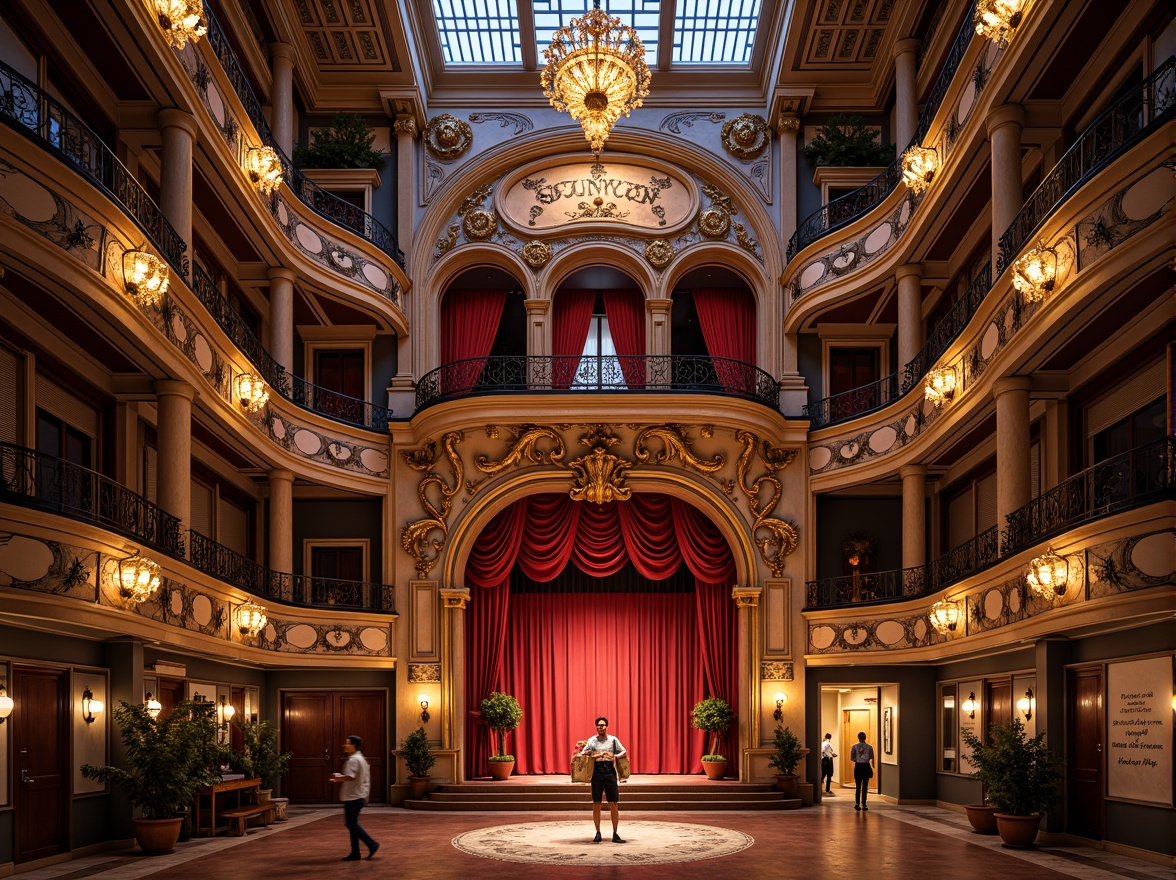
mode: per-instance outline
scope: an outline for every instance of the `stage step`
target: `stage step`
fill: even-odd
[[[507,811],[511,812],[576,811],[591,808],[589,785],[565,783],[520,784],[475,782],[456,785],[450,784],[441,785],[425,799],[404,801],[407,809],[438,811]],[[621,785],[621,803],[626,811],[708,811],[800,809],[801,799],[786,799],[770,785],[743,784],[732,781],[701,785],[677,784]]]

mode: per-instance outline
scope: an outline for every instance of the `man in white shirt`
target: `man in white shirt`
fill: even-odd
[[[869,811],[866,802],[869,785],[869,780],[874,776],[873,769],[875,757],[873,747],[866,742],[866,732],[858,732],[858,742],[851,747],[850,759],[854,766],[855,792],[855,810]]]
[[[837,755],[832,746],[831,740],[832,734],[826,732],[821,749],[821,775],[826,794],[832,795],[831,788],[831,779],[833,774],[834,766],[833,760]]]
[[[359,824],[359,815],[370,794],[370,769],[368,763],[360,750],[362,746],[362,738],[351,734],[343,744],[344,758],[342,772],[333,774],[330,781],[341,786],[340,795],[344,808],[345,825],[349,829],[351,849],[350,854],[341,860],[348,861],[360,860],[359,842],[363,841],[368,849],[367,859],[373,858],[380,846]]]
[[[613,832],[611,840],[615,843],[625,843],[618,833],[619,811],[619,793],[618,778],[615,765],[616,758],[624,756],[626,751],[617,738],[608,734],[608,718],[601,716],[596,719],[597,734],[586,742],[580,753],[594,756],[594,770],[592,779],[593,819],[596,831],[593,842],[601,842],[602,838],[600,829],[602,798],[606,796],[609,802],[611,823]]]

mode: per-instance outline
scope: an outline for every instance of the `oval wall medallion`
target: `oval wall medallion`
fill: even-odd
[[[810,640],[814,648],[821,650],[829,648],[833,643],[835,636],[835,632],[832,627],[825,625],[813,627],[810,633]]]

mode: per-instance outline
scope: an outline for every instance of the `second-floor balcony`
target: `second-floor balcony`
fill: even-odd
[[[416,405],[418,410],[430,405],[471,395],[510,394],[533,392],[575,393],[697,393],[733,396],[757,402],[775,409],[779,407],[779,384],[771,375],[752,364],[704,355],[531,356],[520,355],[468,359],[447,364],[426,374],[417,385]]]

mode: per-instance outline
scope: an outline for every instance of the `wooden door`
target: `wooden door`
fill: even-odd
[[[1011,680],[986,682],[986,700],[983,708],[985,729],[983,738],[986,742],[989,738],[988,731],[993,725],[1004,726],[1010,724],[1013,716],[1012,687]]]
[[[842,760],[840,782],[845,785],[854,785],[854,772],[853,763],[850,759],[850,753],[852,746],[858,742],[858,732],[867,732],[867,743],[872,739],[870,726],[871,714],[870,709],[843,709],[843,716],[841,736],[841,750],[838,755]]]
[[[340,751],[346,736],[357,735],[363,739],[363,753],[370,766],[371,788],[369,803],[384,803],[387,786],[387,761],[388,751],[386,731],[386,694],[382,691],[357,691],[353,692],[336,692],[334,696],[336,740]]]
[[[64,670],[14,666],[12,672],[12,691],[15,707],[9,719],[13,726],[14,770],[14,861],[18,864],[67,852],[69,848],[69,808],[71,791],[68,680]]]
[[[159,678],[157,684],[157,692],[156,697],[162,706],[158,718],[162,720],[167,718],[181,701],[185,700],[185,681],[181,679],[175,679]]]
[[[337,797],[328,781],[330,774],[338,771],[343,755],[342,744],[348,735],[359,735],[363,741],[362,751],[370,766],[371,776],[370,803],[382,803],[386,798],[388,773],[387,694],[381,690],[366,691],[284,691],[282,695],[281,728],[281,748],[292,753],[283,793],[294,803],[329,803]]]
[[[1103,839],[1103,670],[1101,666],[1069,670],[1067,676],[1066,783],[1066,802],[1067,832],[1094,839]]]

